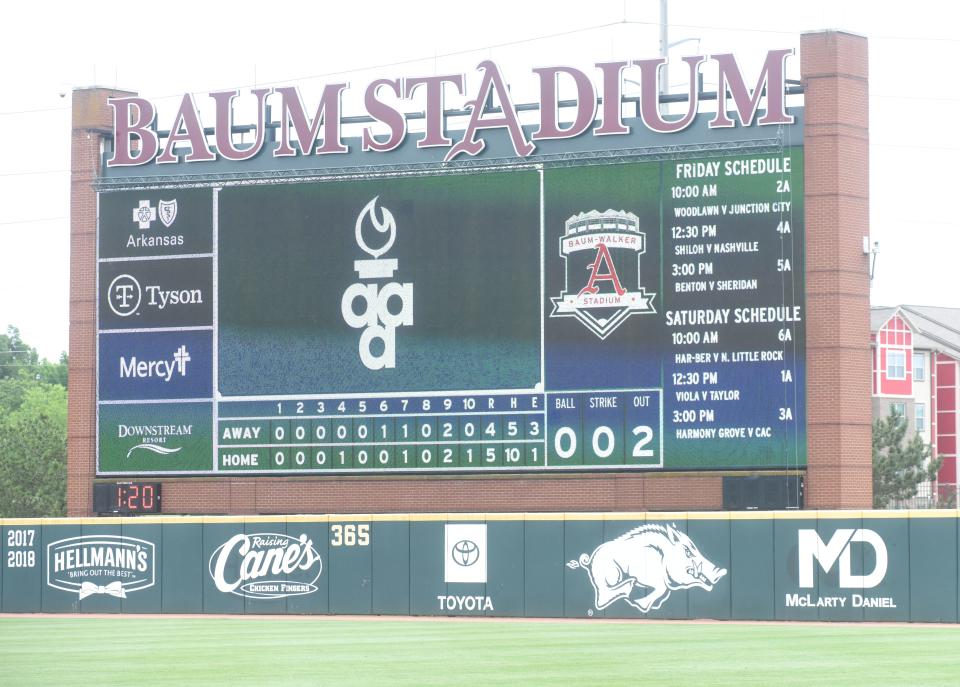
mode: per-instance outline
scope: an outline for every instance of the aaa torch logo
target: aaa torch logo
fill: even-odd
[[[381,257],[393,247],[396,236],[396,222],[392,213],[386,207],[380,206],[380,218],[376,216],[378,196],[368,202],[357,218],[355,225],[356,244],[372,258],[353,261],[359,279],[367,281],[354,283],[347,288],[341,299],[341,311],[345,322],[354,329],[362,329],[358,347],[359,356],[364,366],[372,370],[396,368],[396,341],[395,330],[399,327],[413,325],[413,284],[393,281],[378,285],[379,280],[391,279],[398,268],[398,259]],[[363,235],[364,220],[369,221],[375,231],[385,236],[380,246],[375,248],[369,246]],[[356,312],[355,303],[362,300],[362,312]]]
[[[566,265],[565,289],[560,296],[551,298],[554,305],[551,317],[574,317],[601,339],[605,339],[631,315],[656,312],[652,302],[656,294],[647,292],[640,286],[639,257],[646,252],[646,234],[640,231],[638,217],[631,212],[609,210],[603,212],[592,211],[572,216],[566,221],[564,234],[560,240],[560,254]]]

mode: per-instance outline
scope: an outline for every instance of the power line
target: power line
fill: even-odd
[[[62,217],[38,218],[20,220],[0,222],[0,226],[6,226],[22,224],[46,222],[58,221],[68,219],[67,217],[60,216]]]
[[[617,26],[627,24],[658,24],[657,22],[617,21],[598,25],[538,36],[443,53],[437,53],[421,57],[398,61],[370,65],[326,73],[277,80],[255,84],[256,86],[277,84],[310,80],[338,75],[345,75],[358,72],[397,66],[466,54],[487,50],[513,46]],[[7,115],[15,115],[66,110],[71,108],[41,108],[27,110],[0,112],[0,116]],[[183,96],[183,92],[165,95],[155,96],[151,100],[158,100]],[[249,83],[246,87],[253,86]]]
[[[55,170],[29,171],[22,171],[6,172],[0,173],[0,177],[9,177],[33,175],[41,175],[52,174],[69,173],[71,169],[59,169]]]
[[[932,96],[922,96],[898,94],[869,94],[869,98],[895,99],[927,101],[952,102],[960,102],[960,99],[956,98],[948,98]]]
[[[72,109],[69,107],[58,107],[54,108],[41,108],[11,111],[0,112],[0,116],[11,115],[15,115],[32,114],[54,112],[68,112]]]
[[[934,220],[921,218],[884,218],[882,219],[878,219],[875,223],[893,224],[904,225],[902,224],[921,225],[955,226],[960,226],[957,221]]]
[[[935,42],[960,43],[960,39],[949,38],[945,37],[925,36],[899,36],[893,35],[885,36],[879,35],[877,36],[869,36],[868,39],[883,40],[916,41],[919,42]]]
[[[358,67],[337,71],[271,81],[255,85],[273,85],[283,83],[303,81],[370,70],[379,69],[473,53],[487,50],[510,47],[623,25],[658,26],[660,21],[627,20],[623,20],[509,41],[402,60]],[[788,30],[756,27],[741,27],[695,24],[672,23],[670,27],[689,29],[724,31],[735,33],[758,33],[782,35],[796,35],[797,31],[793,29]],[[927,42],[960,43],[960,39],[930,36],[874,35],[867,39]],[[66,112],[72,108],[66,107],[38,108],[0,112],[0,116],[6,116],[52,112]],[[154,96],[154,100],[181,97],[182,93]]]
[[[928,150],[937,151],[960,151],[960,147],[954,146],[941,146],[908,144],[878,143],[871,142],[869,146],[874,147],[898,148],[907,149]]]

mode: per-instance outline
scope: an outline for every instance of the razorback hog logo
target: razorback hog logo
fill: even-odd
[[[595,606],[599,611],[621,598],[643,613],[660,608],[672,591],[699,587],[708,591],[727,573],[726,569],[718,568],[705,558],[688,536],[671,525],[642,525],[615,539],[601,544],[589,556],[585,553],[565,564],[571,569],[585,568],[596,593]],[[635,588],[650,590],[640,595],[631,595]]]

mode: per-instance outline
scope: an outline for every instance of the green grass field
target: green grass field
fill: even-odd
[[[141,686],[154,685],[303,685],[341,687],[368,685],[428,686],[541,685],[678,685],[704,687],[722,685],[787,687],[792,685],[843,686],[960,685],[960,627],[928,627],[832,625],[764,625],[664,623],[388,620],[344,620],[325,618],[254,619],[248,618],[148,618],[0,617],[0,685],[50,685]]]

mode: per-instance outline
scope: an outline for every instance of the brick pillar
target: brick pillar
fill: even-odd
[[[92,508],[91,482],[95,473],[96,355],[95,305],[96,299],[96,243],[97,201],[93,183],[99,175],[102,140],[109,136],[112,125],[112,111],[107,104],[107,97],[132,94],[101,88],[74,90],[72,104],[71,166],[71,216],[70,303],[67,470],[67,511],[70,516],[90,515]]]
[[[807,508],[870,508],[872,503],[871,419],[869,300],[869,262],[863,251],[863,238],[869,234],[868,175],[868,70],[867,39],[834,30],[801,35],[801,73],[805,94],[805,175],[807,327],[807,398],[809,457],[806,497]]]

